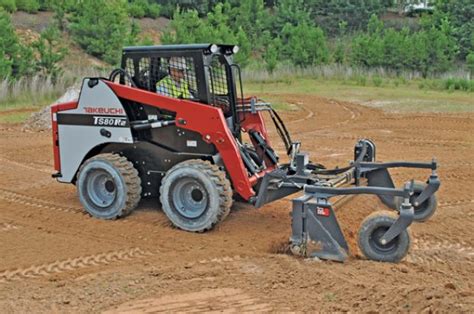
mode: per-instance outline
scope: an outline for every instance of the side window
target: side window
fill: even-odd
[[[156,58],[154,68],[157,69],[153,71],[155,83],[155,91],[160,94],[174,98],[193,99],[197,97],[197,82],[194,62],[193,58],[187,57],[178,57],[174,56],[169,58]]]
[[[197,98],[197,83],[195,66],[193,58],[189,57],[158,57],[153,56],[149,57],[143,57],[136,59],[126,59],[126,70],[130,75],[137,86],[139,88],[154,92],[167,96],[176,98],[193,99]]]

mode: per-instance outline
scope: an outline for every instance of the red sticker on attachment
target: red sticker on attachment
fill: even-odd
[[[318,207],[320,206],[316,207],[316,214],[321,216],[328,217],[330,216],[330,209],[326,207]]]

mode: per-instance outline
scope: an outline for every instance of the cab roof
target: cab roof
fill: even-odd
[[[199,44],[186,44],[166,45],[144,46],[134,46],[124,47],[123,50],[124,53],[132,53],[155,52],[168,52],[191,51],[201,51],[205,54],[216,53],[231,54],[233,49],[236,45],[221,44],[201,43]],[[211,51],[211,46],[215,46],[219,49],[215,52]]]

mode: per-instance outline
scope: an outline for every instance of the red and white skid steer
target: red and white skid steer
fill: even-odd
[[[339,225],[330,199],[336,196],[355,194],[376,194],[392,212],[380,212],[366,217],[359,230],[359,247],[368,259],[397,263],[408,253],[410,242],[408,227],[413,221],[425,221],[434,214],[437,204],[435,193],[441,185],[436,172],[437,163],[399,162],[379,163],[375,161],[377,147],[368,139],[360,139],[354,147],[354,160],[347,167],[332,169],[310,162],[307,154],[300,152],[300,143],[292,140],[281,118],[271,105],[255,98],[243,98],[240,67],[232,61],[239,48],[232,45],[194,44],[123,48],[121,68],[113,71],[109,78],[92,77],[84,79],[78,101],[59,104],[52,107],[55,177],[59,182],[76,184],[81,204],[90,215],[103,219],[115,219],[130,214],[142,198],[159,196],[163,210],[174,226],[186,231],[201,232],[211,229],[229,215],[234,194],[258,208],[268,203],[298,192],[305,192],[293,200],[290,249],[295,254],[339,261],[347,259],[349,249]],[[409,181],[401,188],[395,188],[389,172],[394,167],[426,168],[432,171],[425,183]],[[290,163],[280,164],[278,154],[272,149],[262,115],[269,114],[286,148]]]

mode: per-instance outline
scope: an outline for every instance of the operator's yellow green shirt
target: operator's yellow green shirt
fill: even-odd
[[[191,95],[189,90],[189,86],[186,80],[182,80],[179,87],[177,86],[170,76],[167,76],[157,83],[156,90],[157,93],[175,98],[191,98]]]

